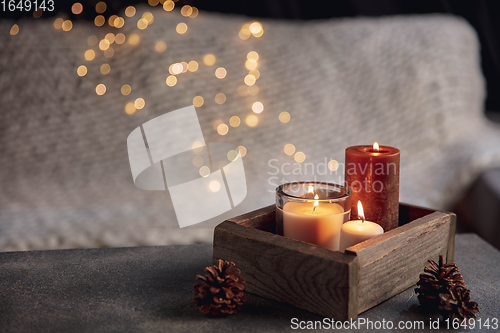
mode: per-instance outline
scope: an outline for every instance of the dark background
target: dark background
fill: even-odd
[[[500,87],[500,0],[348,0],[313,1],[293,0],[220,0],[216,1],[200,0],[182,1],[176,1],[176,9],[185,4],[193,5],[201,10],[240,14],[254,17],[301,20],[322,19],[338,17],[373,16],[437,13],[453,14],[464,18],[476,29],[481,45],[482,70],[487,82],[487,99],[484,108],[491,118],[500,119],[500,96],[496,93]],[[52,12],[45,12],[40,19],[56,16],[62,12],[67,14],[73,20],[92,20],[97,14],[94,9],[95,5],[100,0],[82,0],[68,1],[54,0],[56,10]],[[107,4],[107,10],[103,15],[108,16],[116,14],[125,7],[148,1],[121,0],[104,0]],[[11,18],[18,19],[24,16],[32,16],[32,13],[20,12],[3,12],[0,6],[0,17],[5,18]],[[79,15],[72,15],[71,10],[72,4],[77,1],[83,4],[85,10]]]

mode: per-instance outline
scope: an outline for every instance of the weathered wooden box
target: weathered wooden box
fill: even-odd
[[[453,261],[456,220],[455,214],[427,209],[400,203],[399,216],[399,227],[381,235],[348,248],[345,254],[275,234],[275,206],[272,205],[223,222],[215,228],[213,251],[214,262],[220,258],[234,262],[242,272],[241,276],[246,279],[246,287],[248,292],[256,294],[292,305],[326,317],[341,320],[352,318],[415,284],[429,258],[437,260],[440,253],[449,262]]]

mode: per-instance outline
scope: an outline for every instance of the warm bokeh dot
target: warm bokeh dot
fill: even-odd
[[[102,1],[101,1],[97,3],[95,7],[96,12],[100,14],[104,13],[106,11],[107,7],[106,3]]]
[[[242,97],[247,96],[248,94],[248,87],[244,85],[242,85],[238,87],[238,95]]]
[[[226,98],[225,94],[221,93],[218,93],[215,97],[215,102],[220,105],[221,104],[225,103],[226,99]]]
[[[217,68],[215,72],[215,76],[219,79],[222,79],[226,77],[227,73],[226,69],[222,67],[218,67],[220,68]]]
[[[129,44],[133,45],[137,45],[140,41],[140,38],[138,34],[134,33],[132,33],[128,38],[128,40]]]
[[[98,84],[96,87],[96,93],[97,95],[101,95],[105,94],[106,90],[106,86],[103,84]]]
[[[302,152],[296,152],[294,156],[294,160],[299,163],[301,163],[305,161],[306,157],[304,153]]]
[[[94,18],[94,24],[99,27],[103,26],[105,24],[105,20],[104,16],[100,15],[99,15]]]
[[[134,6],[128,6],[125,10],[125,15],[128,17],[132,17],[136,14],[136,10]]]
[[[77,68],[77,74],[81,77],[85,76],[87,73],[87,67],[83,65],[82,65]]]
[[[208,177],[210,174],[210,169],[206,166],[202,166],[199,170],[199,174],[203,177]]]
[[[126,96],[130,94],[132,89],[131,90],[131,86],[127,84],[124,84],[121,88],[120,90],[122,95]]]
[[[233,127],[238,127],[240,125],[241,121],[239,117],[237,116],[232,116],[229,121],[230,126]]]
[[[111,33],[107,33],[105,36],[105,39],[109,41],[110,44],[114,43],[116,38],[116,37],[113,33],[109,32]]]
[[[115,18],[114,22],[114,26],[117,28],[122,28],[124,26],[125,22],[125,21],[122,17],[119,17]]]
[[[124,34],[122,33],[118,33],[115,38],[115,43],[119,44],[123,44],[125,42],[126,38]]]
[[[157,41],[159,42],[156,42],[155,46],[155,50],[160,53],[165,51],[167,47],[167,46],[166,42],[162,41]]]
[[[193,105],[196,107],[200,107],[204,104],[204,100],[203,97],[199,96],[197,96],[193,98]]]
[[[134,102],[134,104],[135,108],[139,110],[144,108],[145,106],[145,100],[142,98],[137,98]]]
[[[91,49],[90,49],[85,52],[84,56],[87,61],[90,61],[94,59],[95,57],[95,52]]]
[[[212,54],[206,54],[203,59],[203,61],[205,65],[210,66],[214,65],[216,61],[216,57]]]
[[[182,22],[180,23],[176,26],[176,32],[180,34],[185,34],[187,32],[188,28],[187,24]]]
[[[108,49],[104,51],[104,55],[106,58],[110,58],[113,57],[114,53],[114,49],[111,47],[108,48]]]
[[[250,75],[246,75],[244,79],[244,83],[248,86],[251,86],[255,84],[256,80],[254,76],[249,74]]]
[[[249,71],[249,74],[254,76],[256,80],[260,78],[260,73],[257,69],[253,69]]]
[[[243,157],[247,154],[247,149],[243,146],[238,146],[239,152],[240,152],[240,156]]]
[[[173,75],[169,75],[166,79],[166,84],[171,87],[175,86],[177,82],[177,77]]]
[[[142,30],[146,29],[148,27],[148,23],[147,19],[143,18],[142,18],[138,20],[137,24],[137,28],[138,28]]]
[[[190,16],[193,12],[193,10],[191,6],[189,5],[184,5],[181,9],[181,15],[182,15],[186,17]]]
[[[148,25],[151,25],[154,21],[154,17],[152,13],[150,12],[145,12],[144,14],[143,12],[142,18],[146,19],[148,23]]]
[[[77,2],[73,4],[71,8],[72,13],[76,15],[81,14],[83,11],[83,5],[80,3]]]
[[[249,87],[247,87],[247,90],[249,95],[254,96],[258,94],[259,92],[259,88],[258,86],[254,84],[255,85],[253,85]]]
[[[256,62],[251,62],[247,60],[245,63],[245,65],[246,69],[250,71],[251,70],[253,70],[257,68],[258,67],[258,63]]]
[[[203,143],[199,141],[194,141],[191,148],[192,149],[194,153],[201,153],[203,150],[204,145]]]
[[[65,20],[62,25],[62,30],[67,32],[71,30],[73,26],[73,25],[72,21],[68,20]]]
[[[130,102],[125,105],[125,112],[130,115],[131,114],[135,113],[136,109],[133,102]]]
[[[105,75],[109,74],[110,70],[110,65],[106,63],[101,65],[100,70],[101,74]]]
[[[199,65],[196,61],[193,60],[188,63],[188,69],[190,72],[194,72],[198,69]]]
[[[259,56],[257,52],[256,51],[252,51],[248,53],[247,56],[248,61],[253,62],[257,62],[259,58]]]
[[[19,26],[16,24],[15,24],[11,27],[10,31],[10,35],[14,35],[13,36],[18,34],[19,32]]]
[[[294,154],[296,149],[294,145],[292,144],[287,144],[284,146],[284,150],[285,154],[289,155],[293,155]]]
[[[148,0],[148,4],[151,6],[156,6],[161,2],[158,0]]]
[[[336,171],[339,167],[339,162],[335,160],[330,160],[328,163],[328,168],[332,171]]]
[[[108,22],[109,26],[114,27],[115,20],[119,17],[116,15],[112,15],[108,18]]]
[[[258,125],[258,117],[256,115],[252,114],[251,114],[246,117],[245,122],[249,127],[254,127]]]
[[[226,135],[228,133],[229,129],[229,127],[225,124],[220,124],[219,126],[218,124],[217,130],[218,134],[222,135]]]
[[[202,166],[204,162],[203,158],[200,156],[194,156],[192,160],[193,167],[194,166],[198,168]]]
[[[288,123],[290,121],[291,117],[289,113],[285,111],[281,112],[279,116],[279,120],[283,123]]]
[[[103,50],[103,51],[107,50],[110,46],[110,42],[106,39],[104,39],[99,42],[99,49]]]
[[[192,12],[190,16],[188,17],[193,18],[194,18],[198,16],[199,12],[199,11],[196,7],[192,7]]]
[[[61,29],[62,27],[62,25],[64,21],[62,18],[58,18],[54,20],[54,28],[57,29]],[[14,24],[13,29],[16,25],[18,30],[19,28],[16,23],[15,26]]]
[[[238,152],[235,150],[231,150],[227,153],[227,157],[229,161],[235,161],[238,157]]]
[[[210,191],[214,192],[218,192],[220,190],[221,186],[219,182],[215,180],[209,183],[209,187]]]
[[[264,107],[262,103],[260,102],[255,102],[254,104],[253,102],[252,108],[253,112],[257,113],[261,113],[264,109]]]
[[[166,11],[172,11],[174,9],[175,5],[174,1],[170,0],[168,0],[163,3],[163,9]]]

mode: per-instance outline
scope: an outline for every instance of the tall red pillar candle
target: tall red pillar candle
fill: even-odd
[[[352,196],[351,216],[358,216],[356,202],[361,201],[365,207],[366,219],[379,224],[383,228],[385,232],[398,227],[399,199],[399,179],[400,157],[400,150],[396,148],[388,146],[380,146],[376,143],[372,146],[365,145],[361,146],[353,146],[346,149],[345,168],[345,186],[352,190],[351,198]]]

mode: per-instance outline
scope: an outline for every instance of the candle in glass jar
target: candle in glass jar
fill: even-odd
[[[327,203],[314,200],[307,202],[289,202],[284,205],[283,210],[283,236],[321,246],[335,251],[339,251],[340,241],[340,229],[344,221],[344,210],[341,205],[334,203]],[[313,199],[319,199],[317,193]]]
[[[343,224],[341,228],[340,243],[340,251],[344,253],[347,248],[362,242],[366,240],[384,233],[383,228],[379,224],[368,221],[365,220],[362,204],[359,200],[357,205],[358,215],[360,220],[349,221]]]
[[[352,198],[351,215],[356,216],[357,212],[356,201],[361,200],[365,206],[366,214],[367,219],[381,225],[386,232],[399,226],[398,225],[399,199],[399,178],[400,152],[397,148],[386,146],[380,146],[376,143],[372,146],[353,146],[346,149],[345,163],[346,167],[345,176],[345,184],[352,192]]]

